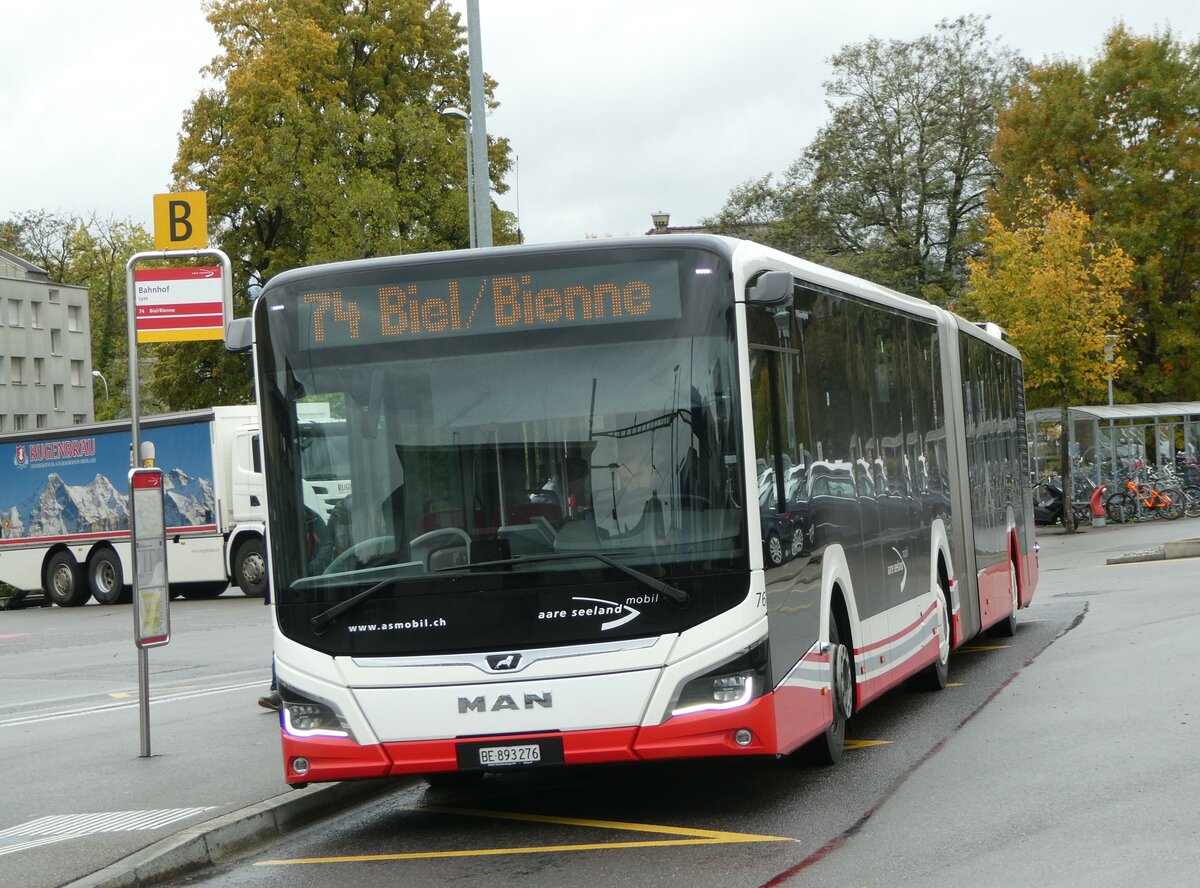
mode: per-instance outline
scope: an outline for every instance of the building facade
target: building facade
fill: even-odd
[[[69,427],[94,421],[94,394],[91,358],[88,288],[51,282],[47,272],[4,250],[0,250],[0,434]]]

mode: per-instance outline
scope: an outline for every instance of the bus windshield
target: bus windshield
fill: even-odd
[[[264,379],[264,419],[268,433],[268,478],[277,602],[326,606],[382,583],[374,608],[410,610],[416,595],[512,596],[514,591],[537,590],[543,614],[555,587],[574,593],[581,576],[594,583],[630,584],[630,574],[703,585],[705,577],[748,568],[735,398],[736,384],[728,276],[714,273],[718,258],[704,254],[647,258],[640,249],[633,259],[617,251],[605,266],[589,251],[587,268],[574,275],[568,257],[525,253],[517,263],[533,284],[544,265],[554,281],[614,279],[630,293],[626,269],[667,278],[672,304],[647,308],[645,320],[632,312],[604,323],[541,327],[518,319],[519,330],[457,336],[414,336],[400,343],[371,337],[389,303],[380,291],[420,293],[419,286],[487,293],[491,281],[521,278],[493,258],[491,268],[411,268],[400,264],[377,270],[371,280],[304,280],[268,294]],[[332,470],[309,454],[293,454],[296,402],[325,402],[344,437],[350,492],[322,515],[297,507],[298,491]],[[333,294],[326,320],[358,314],[359,342],[338,342],[345,332],[326,326],[318,344],[313,319],[297,306],[323,307],[312,294]],[[543,642],[580,638],[579,628],[564,621],[560,631],[534,633]],[[628,631],[661,634],[662,622],[645,619]],[[695,616],[727,605],[702,594]],[[602,555],[634,570],[624,574],[588,553]],[[477,298],[475,312],[500,311]]]

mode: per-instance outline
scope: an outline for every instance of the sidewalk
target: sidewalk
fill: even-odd
[[[133,888],[161,884],[168,879],[187,875],[236,857],[273,839],[340,811],[368,802],[413,782],[415,778],[398,778],[391,780],[323,784],[291,791],[183,830],[175,835],[161,840],[98,871],[68,884],[65,888]]]
[[[1109,523],[1099,527],[1081,523],[1075,534],[1069,534],[1059,525],[1037,528],[1037,539],[1046,547],[1051,539],[1073,548],[1105,554],[1105,563],[1114,564],[1196,557],[1200,557],[1200,520],[1184,518],[1173,522],[1159,521],[1120,525]]]

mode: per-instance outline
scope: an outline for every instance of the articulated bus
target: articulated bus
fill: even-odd
[[[942,688],[954,648],[986,629],[1010,634],[1037,581],[1020,356],[999,334],[924,302],[748,242],[710,236],[656,236],[553,246],[505,248],[355,261],[283,272],[265,286],[252,320],[269,507],[269,564],[286,780],[292,784],[414,773],[455,780],[502,768],[724,756],[784,756],[800,750],[831,763],[840,758],[847,721],[871,700],[907,679]],[[324,515],[307,508],[301,417],[321,407],[345,425],[344,467],[330,469],[351,491]]]

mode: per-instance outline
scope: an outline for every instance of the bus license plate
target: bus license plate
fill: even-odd
[[[561,737],[542,737],[505,740],[459,741],[456,751],[457,765],[460,770],[473,770],[514,766],[535,766],[560,765],[564,763],[563,741]]]
[[[482,747],[478,749],[478,765],[483,766],[499,766],[537,763],[541,761],[541,747],[535,743],[525,745],[511,745],[488,747]]]

